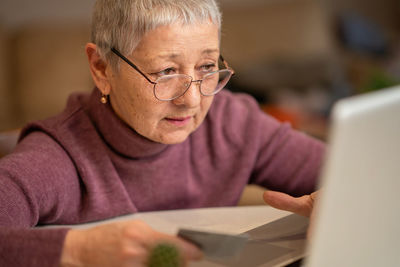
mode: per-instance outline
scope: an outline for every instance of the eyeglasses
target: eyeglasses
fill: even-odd
[[[225,69],[216,70],[203,73],[201,79],[195,80],[191,76],[184,74],[174,74],[161,76],[154,81],[150,80],[141,70],[115,48],[111,48],[111,51],[128,64],[146,79],[149,83],[153,84],[153,91],[154,95],[158,100],[165,101],[171,101],[185,94],[190,87],[192,83],[199,83],[199,89],[201,94],[205,96],[211,96],[216,94],[224,88],[234,73],[233,69],[229,67],[227,63],[220,54],[219,58],[225,66]]]

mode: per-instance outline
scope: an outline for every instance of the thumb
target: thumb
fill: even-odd
[[[184,253],[188,260],[198,260],[202,259],[204,255],[200,248],[193,244],[188,241],[179,238],[180,240],[180,246]]]
[[[264,201],[269,205],[275,208],[295,213],[306,217],[310,217],[313,207],[313,198],[309,195],[305,195],[301,197],[293,197],[287,194],[281,192],[266,190],[263,195]]]
[[[185,261],[198,260],[202,259],[203,255],[202,251],[199,247],[192,243],[180,237],[176,236],[172,236],[165,234],[163,234],[165,239],[170,241],[169,242],[172,244],[177,247]]]

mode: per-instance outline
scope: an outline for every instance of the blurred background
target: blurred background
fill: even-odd
[[[400,82],[400,0],[219,0],[223,14],[222,43],[222,53],[236,72],[228,88],[233,91],[243,91],[253,95],[265,111],[283,121],[289,121],[296,128],[322,139],[326,139],[326,133],[329,122],[329,113],[333,103],[340,98],[389,87]],[[45,118],[56,114],[62,110],[70,93],[76,91],[89,91],[93,88],[83,47],[89,40],[90,15],[94,0],[0,0],[0,131],[20,128],[28,121]]]

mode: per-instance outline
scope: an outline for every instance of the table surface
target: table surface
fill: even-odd
[[[170,234],[176,234],[179,228],[183,228],[233,234],[249,233],[257,238],[263,232],[280,232],[284,235],[290,233],[299,236],[299,231],[303,231],[304,229],[289,229],[282,229],[282,227],[292,227],[293,225],[304,224],[301,218],[294,218],[289,224],[284,222],[288,217],[297,216],[285,211],[278,210],[266,205],[260,206],[249,206],[206,208],[194,209],[148,212],[143,212],[130,215],[125,215],[103,221],[71,226],[75,228],[86,228],[105,223],[124,220],[139,219],[147,223],[155,230]],[[245,256],[247,259],[246,266],[284,266],[304,256],[305,240],[305,235],[295,240],[281,239],[276,242],[269,242],[259,243],[255,246],[250,247],[250,257],[259,259],[252,263],[248,263],[249,254]],[[201,261],[191,263],[189,267],[204,267],[239,266],[243,264],[244,258],[241,263],[217,262],[207,259]],[[281,255],[272,260],[270,256],[268,260],[268,253],[272,254]],[[281,254],[284,252],[290,250],[290,253]],[[265,254],[261,259],[260,254]],[[295,220],[300,220],[299,223]],[[271,228],[272,224],[274,229]]]
[[[190,209],[174,210],[147,212],[141,212],[129,215],[125,215],[107,220],[77,225],[72,227],[79,228],[86,228],[101,224],[117,221],[137,219],[143,220],[156,230],[170,234],[175,234],[179,228],[194,228],[198,230],[203,230],[214,231],[233,234],[237,234],[241,233],[291,214],[290,212],[278,210],[266,205],[248,206],[225,207]]]

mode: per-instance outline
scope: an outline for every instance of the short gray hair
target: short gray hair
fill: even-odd
[[[94,11],[92,19],[92,31],[91,36],[92,42],[96,44],[98,48],[98,52],[103,59],[110,63],[114,70],[119,70],[118,58],[112,55],[110,50],[113,46],[123,54],[130,55],[146,33],[160,26],[171,24],[175,22],[180,22],[184,24],[192,24],[206,21],[210,21],[221,29],[221,14],[218,6],[215,0],[97,0],[94,7]]]

